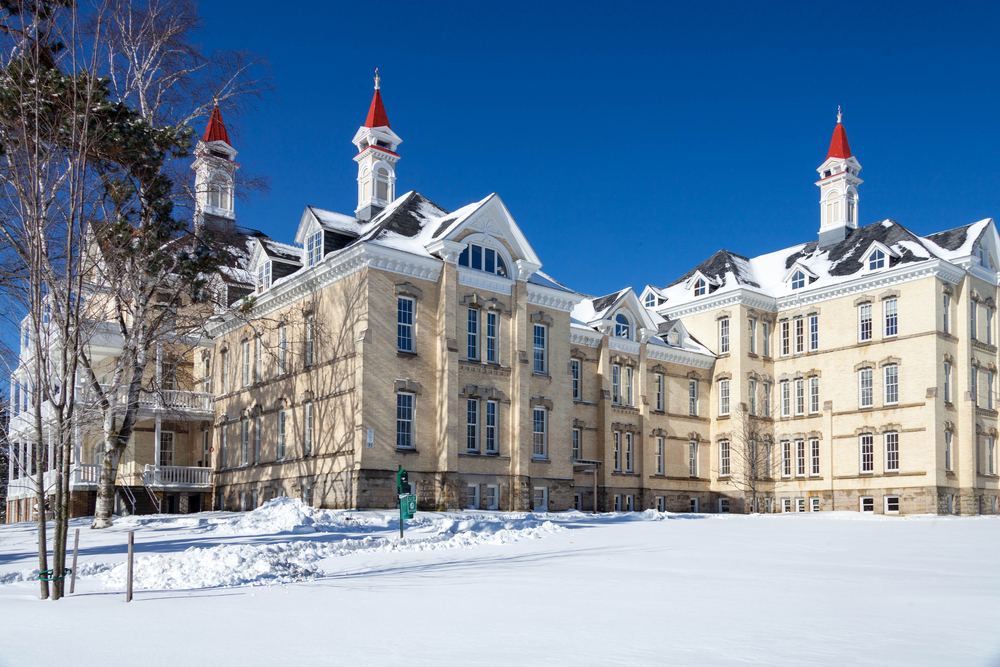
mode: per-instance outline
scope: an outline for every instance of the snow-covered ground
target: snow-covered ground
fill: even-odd
[[[756,516],[639,513],[592,516],[578,513],[418,513],[400,543],[395,512],[318,511],[283,498],[253,512],[124,518],[108,531],[90,531],[83,519],[77,594],[57,603],[37,601],[35,532],[30,524],[0,525],[0,666],[107,665],[110,661],[160,665],[269,666],[298,664],[381,665],[393,663],[447,665],[1000,665],[1000,518],[874,517],[850,512]],[[131,605],[123,602],[125,545],[129,529],[136,531],[136,594]]]

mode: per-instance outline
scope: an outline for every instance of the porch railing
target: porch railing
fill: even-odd
[[[149,486],[211,486],[213,469],[204,467],[180,466],[156,466],[146,464],[144,472],[144,485]]]

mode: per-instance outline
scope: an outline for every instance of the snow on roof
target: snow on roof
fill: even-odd
[[[541,271],[537,271],[529,277],[527,282],[549,288],[572,293],[576,292],[557,281],[547,274]]]
[[[658,292],[666,299],[668,307],[684,304],[697,298],[687,283],[698,272],[716,284],[707,286],[710,294],[742,289],[749,289],[775,297],[786,296],[794,291],[787,275],[796,264],[810,274],[807,287],[835,284],[854,277],[864,271],[868,251],[876,242],[890,250],[889,267],[938,258],[949,260],[969,255],[989,223],[989,219],[970,225],[922,237],[915,234],[900,224],[890,219],[851,230],[844,240],[836,244],[820,249],[817,241],[790,247],[750,259],[722,249]]]
[[[362,231],[363,223],[360,223],[355,217],[323,209],[309,205],[307,207],[313,214],[321,226],[329,230],[347,233],[354,236],[358,236]]]
[[[288,263],[292,263],[301,265],[302,253],[302,249],[298,246],[282,243],[267,237],[259,239],[265,251],[269,257]]]

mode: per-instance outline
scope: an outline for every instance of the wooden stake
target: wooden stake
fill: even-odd
[[[71,577],[70,594],[73,594],[75,589],[75,582],[77,574],[77,565],[80,530],[78,527],[75,531],[75,538],[73,555],[72,560],[72,568]]]
[[[132,598],[133,582],[133,568],[134,546],[134,532],[129,530],[128,537],[128,550],[127,575],[126,602],[131,602]]]

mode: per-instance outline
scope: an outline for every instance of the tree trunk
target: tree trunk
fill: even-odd
[[[41,578],[46,576],[42,573],[49,569],[47,562],[47,540],[45,514],[45,498],[43,456],[41,431],[39,428],[38,439],[35,449],[34,461],[36,469],[36,501],[37,509],[40,591],[40,597],[44,600],[49,597],[49,583]]]
[[[114,508],[115,486],[118,458],[115,454],[115,448],[106,441],[104,450],[99,478],[94,520],[91,526],[92,529],[101,529],[111,527]]]

